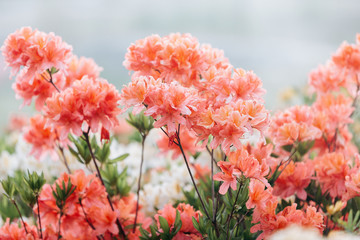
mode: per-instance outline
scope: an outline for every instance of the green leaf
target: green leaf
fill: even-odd
[[[300,154],[302,156],[303,156],[314,146],[315,140],[310,140],[312,141],[307,141],[299,143],[297,150]]]
[[[283,145],[281,148],[288,152],[292,152],[291,151],[293,147],[293,145],[291,144],[289,145]]]
[[[152,236],[156,236],[158,231],[156,227],[156,226],[151,225],[150,227],[151,233]]]
[[[139,229],[142,236],[150,237],[149,236],[149,231],[148,233],[145,229],[144,230],[141,226],[140,229]]]
[[[121,155],[118,157],[114,159],[108,161],[108,163],[112,164],[117,162],[122,161],[128,157],[129,155],[129,153],[124,153],[126,154]]]
[[[192,217],[192,221],[194,228],[200,232],[200,229],[201,231],[198,221],[194,218],[196,217]]]
[[[170,233],[170,229],[169,225],[167,221],[164,217],[160,216],[159,215],[159,219],[160,227],[163,229],[164,233],[168,234]]]
[[[178,233],[182,226],[182,223],[180,213],[177,209],[176,211],[176,216],[174,224],[174,227],[171,233],[172,236],[174,236]]]
[[[55,67],[52,67],[50,71],[48,69],[49,73],[54,74],[58,72],[60,70],[55,68]]]

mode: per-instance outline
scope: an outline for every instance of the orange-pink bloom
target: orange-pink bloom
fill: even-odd
[[[7,65],[13,68],[12,71],[12,75],[15,75],[20,69],[20,67],[24,67],[24,73],[23,77],[29,80],[31,85],[33,80],[37,74],[41,74],[48,69],[50,70],[53,67],[66,73],[67,62],[68,63],[72,55],[72,47],[66,43],[58,36],[53,33],[46,34],[37,30],[33,30],[29,27],[25,27],[14,33],[9,35],[1,49],[5,58]]]
[[[273,139],[275,145],[279,147],[285,145],[293,144],[296,142],[307,141],[316,139],[321,137],[321,132],[318,128],[313,125],[314,119],[314,115],[313,111],[310,107],[306,106],[294,106],[282,112],[278,112],[272,119],[269,130],[269,134]]]
[[[114,208],[118,210],[119,214],[119,218],[121,223],[124,228],[124,230],[130,240],[134,239],[139,239],[139,236],[141,236],[140,230],[140,226],[144,229],[149,229],[149,227],[152,222],[151,218],[145,216],[145,215],[141,210],[142,206],[140,204],[137,218],[137,222],[135,222],[139,225],[136,227],[135,232],[133,232],[133,228],[127,227],[125,226],[132,226],[134,223],[136,211],[136,206],[137,202],[134,194],[129,194],[128,196],[120,197],[122,198],[117,197],[113,198]]]
[[[24,27],[9,35],[5,41],[3,46],[1,48],[2,53],[5,58],[6,65],[12,68],[11,73],[12,76],[16,75],[20,70],[20,66],[25,66],[28,60],[29,60],[29,56],[26,54],[26,50],[32,45],[31,40],[35,32],[31,27]]]
[[[325,66],[321,65],[315,70],[312,71],[309,76],[309,84],[312,88],[312,90],[317,92],[320,93],[327,93],[333,91],[339,91],[341,87],[349,88],[348,87],[349,83],[344,75],[336,66],[333,62],[329,61]]]
[[[23,225],[19,227],[18,223],[14,222],[12,223],[11,224],[9,219],[7,219],[5,224],[0,228],[0,239],[5,240],[34,240],[39,239],[36,226],[31,226],[26,223],[25,224],[28,232],[27,234]]]
[[[294,163],[292,160],[286,167],[279,177],[277,179],[274,186],[273,193],[275,196],[279,196],[282,198],[286,198],[294,194],[300,199],[305,201],[307,196],[305,189],[310,183],[312,176],[314,172],[313,162],[310,160],[303,162],[298,162]],[[280,167],[279,171],[283,170]]]
[[[67,71],[65,83],[65,87],[67,87],[71,86],[73,82],[77,80],[81,80],[84,76],[86,76],[91,79],[95,79],[99,78],[100,74],[100,72],[104,69],[97,65],[93,59],[89,58],[81,57],[79,58],[75,55],[73,55],[70,62],[68,63],[67,67]]]
[[[337,51],[332,57],[332,61],[339,67],[345,70],[346,71],[353,73],[358,74],[360,70],[360,44],[358,41],[357,44],[350,44],[344,41]]]
[[[252,227],[251,226],[250,232],[254,233],[258,231],[262,231],[262,233],[258,236],[257,240],[265,239],[275,231],[286,227],[292,224],[296,224],[301,225],[307,227],[315,228],[322,232],[323,228],[323,217],[321,213],[316,211],[316,208],[308,206],[305,211],[296,209],[297,204],[293,203],[292,205],[285,208],[281,211],[275,215],[275,208],[272,208],[271,212],[262,211],[259,218],[255,218],[257,219],[252,223],[260,222]]]
[[[70,175],[64,173],[61,178],[57,179],[55,183],[61,184],[63,180],[66,185],[69,180],[76,188],[72,195],[67,200],[63,212],[64,213],[61,219],[61,235],[66,239],[95,239],[99,235],[107,236],[112,234],[117,235],[119,231],[116,221],[118,219],[128,235],[128,239],[137,239],[140,235],[139,227],[136,227],[135,234],[130,227],[134,222],[136,207],[136,201],[133,194],[125,197],[112,199],[114,211],[110,207],[107,197],[107,193],[104,186],[101,183],[99,179],[95,174],[87,175],[81,170],[79,170]],[[58,223],[60,215],[60,211],[56,205],[52,190],[56,186],[45,184],[39,198],[40,213],[43,227],[47,231],[44,233],[51,237],[59,232]],[[148,228],[152,220],[145,217],[143,213],[139,212],[137,220],[137,224],[141,224],[144,229]]]
[[[350,199],[355,197],[360,196],[360,155],[356,153],[355,158],[355,165],[351,167],[349,174],[345,177],[345,182],[346,192],[342,199],[344,201],[346,201]]]
[[[50,96],[57,91],[47,80],[45,80],[43,76],[50,78],[49,73],[45,72],[41,74],[36,74],[32,81],[28,81],[30,80],[24,77],[27,72],[21,71],[19,75],[17,76],[16,81],[12,86],[16,94],[16,98],[25,100],[24,101],[23,105],[30,105],[33,99],[35,99],[35,108],[40,112],[44,106],[45,102]],[[52,76],[53,82],[58,88],[63,89],[65,78],[62,73],[57,73]]]
[[[198,96],[194,90],[186,88],[174,82],[169,84],[164,84],[155,89],[148,94],[147,95],[143,103],[148,107],[144,113],[145,115],[150,116],[157,120],[154,124],[154,127],[160,128],[166,125],[169,135],[173,136],[177,130],[179,124],[184,126],[187,124],[186,117],[191,115],[193,111],[197,111]]]
[[[220,186],[219,193],[223,195],[226,194],[230,186],[233,190],[236,190],[237,182],[237,175],[239,175],[239,173],[235,171],[234,173],[234,165],[228,162],[221,161],[219,162],[218,163],[219,168],[220,167],[222,171],[218,173],[213,176],[213,179],[217,181],[223,181],[222,185]]]
[[[272,193],[272,188],[270,187],[266,189],[265,190],[265,185],[264,183],[260,181],[255,179],[251,179],[250,181],[249,188],[249,198],[247,202],[246,203],[246,207],[249,209],[253,208],[256,206],[257,208],[261,208],[265,207],[267,201],[272,198],[271,191]]]
[[[248,101],[239,100],[221,107],[217,109],[211,114],[211,118],[214,122],[210,128],[210,133],[214,138],[212,141],[210,146],[214,149],[221,144],[222,149],[227,153],[229,152],[231,145],[238,149],[242,147],[240,139],[246,138],[246,134],[252,134],[255,129],[259,131],[262,135],[265,131],[269,123],[269,114],[262,104],[255,101],[248,100]]]
[[[124,64],[127,69],[137,72],[136,75],[143,75],[152,76],[156,78],[161,77],[166,82],[171,82],[175,79],[185,86],[191,86],[194,82],[199,80],[200,72],[205,70],[207,66],[205,59],[206,55],[204,55],[196,38],[193,37],[189,34],[180,34],[178,33],[160,38],[157,34],[137,41],[129,47],[125,59]]]
[[[343,154],[338,152],[334,152],[330,153],[327,153],[314,159],[313,164],[314,162],[314,166],[316,173],[316,177],[319,182],[321,187],[322,193],[328,192],[332,198],[338,197],[342,197],[346,190],[345,183],[345,179],[348,174],[350,170],[349,165],[350,164],[349,159],[345,158]]]
[[[121,110],[118,106],[118,102],[120,98],[119,93],[113,85],[102,79],[93,80],[86,76],[79,80],[75,81],[72,86],[61,92],[54,94],[51,98],[47,99],[44,111],[45,115],[48,119],[48,125],[59,128],[59,135],[61,139],[67,138],[69,131],[78,136],[83,135],[83,131],[88,131],[82,127],[84,124],[90,128],[92,132],[97,132],[101,126],[108,130],[117,125],[118,125],[117,115],[120,114]]]
[[[128,108],[133,106],[134,108],[133,112],[136,114],[140,112],[141,110],[145,108],[144,101],[148,94],[149,94],[153,91],[158,87],[160,87],[162,82],[161,79],[154,79],[151,75],[150,77],[140,76],[141,77],[137,77],[133,78],[132,82],[131,82],[121,90],[121,104],[125,106],[125,108]]]
[[[24,129],[24,140],[32,145],[32,149],[30,154],[34,155],[37,159],[42,159],[48,152],[52,157],[54,159],[56,159],[56,149],[58,146],[62,147],[66,146],[66,139],[60,141],[58,134],[56,129],[52,129],[46,126],[47,119],[40,115],[36,115],[30,119],[30,125]]]

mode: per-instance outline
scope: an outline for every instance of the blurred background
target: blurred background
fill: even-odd
[[[128,45],[151,34],[166,35],[173,32],[189,33],[198,38],[200,43],[208,43],[217,48],[223,49],[233,66],[254,71],[262,80],[267,93],[265,97],[267,107],[272,110],[281,106],[280,96],[284,96],[283,91],[289,93],[288,87],[300,87],[306,85],[308,73],[318,65],[324,63],[343,41],[355,42],[356,33],[360,32],[360,0],[303,0],[299,1],[279,0],[251,0],[247,1],[233,0],[214,1],[206,0],[184,0],[180,1],[160,0],[134,0],[130,1],[110,0],[66,0],[60,1],[50,0],[46,1],[26,0],[0,0],[0,46],[8,35],[23,26],[30,26],[45,32],[54,32],[73,47],[75,55],[93,58],[104,70],[101,75],[119,88],[130,80],[129,74],[122,64]],[[4,70],[4,58],[0,55],[0,126],[5,124],[11,112],[18,112],[23,100],[16,100],[11,86],[14,80],[9,80],[9,70]],[[23,107],[22,112],[31,112],[32,107]]]

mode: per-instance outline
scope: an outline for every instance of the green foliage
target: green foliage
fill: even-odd
[[[123,154],[118,157],[108,161],[108,163],[112,164],[115,163],[122,161],[128,157],[129,155],[130,154],[126,153],[124,154]]]
[[[156,224],[150,226],[150,232],[147,231],[140,227],[140,231],[142,235],[139,239],[146,240],[170,240],[174,238],[177,233],[178,233],[182,226],[182,222],[181,220],[179,211],[176,211],[176,216],[175,220],[174,225],[169,226],[168,222],[167,221],[164,217],[160,216],[159,217],[160,228],[158,228]]]
[[[71,180],[69,177],[68,182],[66,186],[64,179],[62,182],[61,188],[60,185],[57,183],[55,183],[55,189],[52,189],[52,193],[56,201],[56,204],[58,208],[62,211],[63,208],[65,207],[66,201],[76,189],[76,186],[72,185]]]
[[[312,141],[308,141],[300,142],[297,147],[297,150],[300,155],[303,156],[310,151],[310,149],[314,146],[315,140],[310,140]]]
[[[1,182],[5,193],[4,194],[5,197],[0,197],[0,214],[3,219],[10,218],[10,220],[20,217],[14,205],[16,203],[22,216],[26,216],[27,217],[31,216],[32,212],[32,207],[35,201],[33,192],[27,186],[24,182],[24,174],[20,171],[16,171],[13,177],[9,177]]]
[[[55,67],[50,68],[52,69],[47,69],[47,72],[52,75],[58,72],[60,70],[55,68]]]
[[[5,193],[4,194],[9,200],[13,200],[14,199],[15,191],[16,193],[15,183],[14,179],[9,176],[8,175],[7,179],[1,181],[1,183]]]
[[[207,239],[256,239],[256,234],[249,233],[252,225],[250,216],[253,211],[246,208],[246,203],[248,199],[250,179],[244,178],[245,177],[239,179],[238,190],[234,191],[230,189],[224,196],[218,193],[221,182],[216,181],[214,182],[215,188],[215,200],[213,204],[211,193],[211,181],[210,177],[208,177],[199,181],[198,187],[203,199],[206,199],[205,207],[210,216],[211,219],[207,218],[204,209],[202,209],[199,199],[194,189],[184,193],[186,200],[185,202],[193,206],[197,209],[201,210],[203,216],[200,216],[198,221],[194,218],[192,219],[194,227]],[[216,222],[216,229],[214,223],[214,222]],[[215,206],[215,213],[214,210],[214,204]]]
[[[142,136],[139,131],[135,131],[134,133],[129,136],[129,141],[132,142],[136,142],[141,143],[142,141]]]
[[[43,172],[42,172],[40,176],[36,172],[30,173],[28,170],[28,174],[24,176],[24,181],[28,187],[32,190],[35,195],[38,196],[40,193],[43,186],[46,182]]]
[[[347,221],[344,221],[340,219],[339,218],[338,222],[345,230],[351,233],[360,233],[360,211],[357,211],[355,215],[354,216],[352,208],[349,212],[349,213]]]
[[[322,191],[321,187],[315,180],[311,180],[311,181],[307,188],[305,189],[307,193],[307,197],[306,201],[308,202],[311,201],[315,202],[316,205],[320,206],[323,212],[327,212],[326,207],[332,204],[333,202],[333,200],[328,192],[322,193]]]
[[[145,114],[142,112],[134,116],[132,113],[129,113],[128,119],[125,120],[131,125],[138,130],[141,135],[144,136],[148,135],[148,134],[153,127],[154,120],[152,117],[143,115]]]
[[[90,140],[91,147],[94,152],[95,158],[101,162],[102,164],[111,163],[115,163],[119,161],[121,161],[125,159],[130,155],[128,154],[123,154],[113,159],[109,159],[110,153],[110,147],[112,143],[112,137],[111,139],[100,146],[98,144],[95,137],[92,137],[91,142]],[[76,150],[74,149],[70,146],[69,147],[70,152],[76,157],[78,161],[86,165],[90,163],[92,159],[90,151],[86,141],[81,137],[76,139],[71,135],[69,135],[69,137],[70,141],[74,143]]]
[[[0,214],[2,218],[4,221],[8,218],[10,218],[10,221],[14,220],[14,219],[19,217],[18,213],[14,205],[8,198],[4,197],[0,197]]]
[[[69,151],[76,157],[78,161],[84,164],[89,164],[92,158],[90,153],[89,148],[85,139],[81,138],[82,137],[75,139],[70,133],[68,137],[71,142],[73,142],[76,148],[76,150],[69,146]],[[95,138],[93,138],[91,142],[92,145],[94,141],[94,139],[96,144],[96,142]]]
[[[118,171],[116,164],[106,164],[104,168],[101,170],[101,174],[103,177],[107,191],[108,192],[110,196],[121,195],[119,196],[124,196],[128,195],[131,189],[131,187],[128,183],[127,181],[128,177],[127,172],[127,168],[125,168],[120,174]]]

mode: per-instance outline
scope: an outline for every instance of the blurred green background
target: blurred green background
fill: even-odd
[[[279,92],[287,86],[301,86],[306,84],[308,73],[320,63],[324,63],[343,41],[355,42],[356,33],[360,31],[360,0],[300,0],[296,1],[282,0],[251,0],[247,1],[233,0],[214,1],[194,0],[173,1],[169,0],[118,1],[114,0],[66,0],[61,1],[49,0],[45,1],[25,0],[0,0],[0,40],[1,46],[8,34],[23,26],[30,26],[45,32],[51,31],[60,36],[68,43],[73,46],[75,54],[93,58],[104,70],[101,75],[119,88],[130,80],[128,72],[122,65],[127,47],[132,43],[151,34],[167,35],[172,32],[190,33],[202,43],[208,43],[217,48],[223,49],[226,55],[234,66],[254,71],[262,80],[267,93],[265,98],[267,107],[274,110],[279,103]],[[9,70],[3,70],[5,66],[2,57],[0,57],[0,126],[5,124],[10,112],[18,112],[23,100],[16,100],[11,87],[13,80],[9,80]],[[29,112],[32,108],[24,107],[21,111]]]

